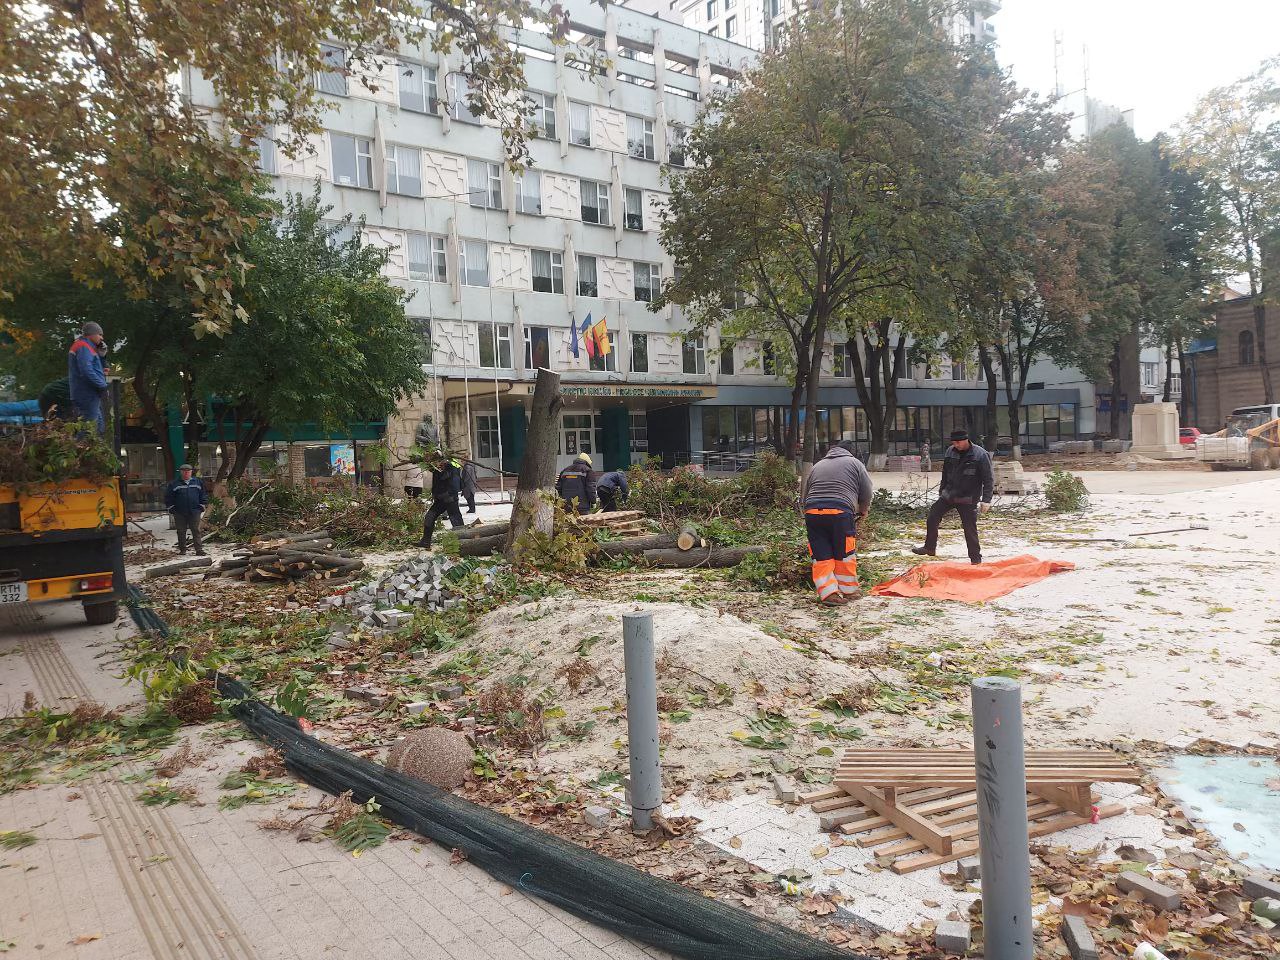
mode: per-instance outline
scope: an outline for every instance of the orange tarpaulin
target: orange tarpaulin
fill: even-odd
[[[948,561],[919,564],[897,577],[873,587],[870,593],[881,596],[912,597],[979,602],[1001,597],[1020,587],[1040,581],[1054,573],[1074,570],[1075,564],[1063,561],[1040,560],[1029,554],[975,565],[968,562]]]

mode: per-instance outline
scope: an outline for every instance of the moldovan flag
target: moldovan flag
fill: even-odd
[[[589,343],[594,343],[595,349],[595,356],[607,356],[611,351],[607,327],[607,318],[603,318],[591,327],[587,337]]]
[[[579,344],[579,332],[575,320],[571,315],[570,332],[570,347],[574,358],[580,357]],[[589,357],[592,356],[590,343],[587,339],[588,329],[592,315],[588,314],[584,320],[581,327],[582,338]]]

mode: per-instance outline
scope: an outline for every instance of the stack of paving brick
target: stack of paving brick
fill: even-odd
[[[886,459],[885,472],[921,473],[921,456],[891,456]]]

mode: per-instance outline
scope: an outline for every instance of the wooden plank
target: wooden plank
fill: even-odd
[[[962,792],[948,798],[909,808],[916,814],[922,816],[950,813],[965,808],[971,811],[976,811],[976,793],[972,792],[964,793]],[[862,846],[871,846],[878,842],[882,842],[892,839],[900,839],[906,833],[901,833],[893,836],[880,836],[875,839],[868,837],[858,837],[858,843]]]
[[[950,854],[945,855],[930,853],[895,862],[891,868],[895,873],[904,874],[954,861],[963,857],[972,855],[978,851],[978,843],[973,841],[963,841],[954,845]],[[1069,813],[1029,825],[1029,838],[1044,836],[1090,822],[1090,818],[1086,818]],[[1106,818],[1125,812],[1126,808],[1121,805],[1109,805],[1099,809],[1099,817]]]
[[[835,782],[852,782],[870,786],[938,786],[976,784],[975,770],[928,770],[908,771],[900,769],[862,770],[842,768],[836,771]],[[1026,772],[1027,783],[1045,783],[1069,786],[1099,782],[1135,782],[1141,779],[1137,770],[1073,770],[1028,768]]]
[[[821,800],[810,804],[813,811],[820,814],[852,805],[857,802],[842,788],[839,791],[839,795],[833,798]]]
[[[912,747],[890,748],[850,748],[843,750],[842,757],[889,756],[893,757],[934,756],[972,757],[972,748],[924,748]],[[1030,758],[1041,757],[1086,757],[1121,758],[1123,756],[1113,751],[1086,749],[1033,749],[1025,750],[1025,756]]]
[[[892,805],[874,791],[858,785],[840,784],[857,800],[926,843],[934,850],[941,854],[950,853],[952,848],[951,837],[944,831],[939,830],[923,817],[907,809]]]
[[[832,786],[808,793],[799,795],[798,802],[802,804],[809,804],[846,795],[842,788]]]
[[[1091,817],[1092,800],[1087,787],[1062,787],[1045,784],[1038,784],[1032,792],[1037,795],[1056,804],[1063,809],[1074,813],[1080,816]]]
[[[958,811],[950,817],[938,818],[933,822],[949,827],[948,831],[956,840],[969,839],[979,834],[976,805],[969,811]],[[926,850],[927,846],[914,839],[903,838],[904,842],[896,843],[875,851],[877,856],[901,856]],[[1058,815],[1064,812],[1059,806],[1048,801],[1041,801],[1027,809],[1028,822]]]

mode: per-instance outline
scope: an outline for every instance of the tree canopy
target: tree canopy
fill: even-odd
[[[159,4],[135,0],[30,3],[3,0],[0,25],[5,61],[0,74],[0,268],[0,299],[12,293],[44,261],[70,264],[79,280],[103,284],[103,265],[135,299],[148,297],[144,278],[174,277],[187,304],[183,316],[200,332],[225,332],[245,310],[234,294],[248,264],[244,243],[256,224],[254,216],[225,205],[225,183],[250,193],[255,178],[256,138],[270,129],[294,146],[317,129],[324,104],[313,80],[318,71],[335,69],[320,46],[326,40],[348,48],[342,70],[358,74],[367,86],[376,56],[403,43],[455,50],[469,79],[469,98],[477,111],[501,118],[510,151],[518,157],[528,126],[522,112],[510,106],[523,85],[523,56],[501,32],[505,24],[535,24],[560,39],[567,31],[567,13],[557,4],[531,0],[476,0],[463,6],[445,1],[365,3],[354,0]],[[220,101],[216,119],[181,95],[175,79],[194,68],[210,81]],[[109,229],[110,215],[123,207],[153,211],[127,241]]]

